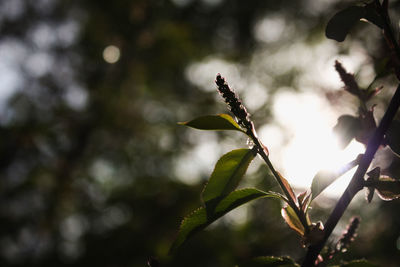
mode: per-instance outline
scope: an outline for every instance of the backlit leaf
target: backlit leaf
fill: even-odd
[[[375,131],[376,129],[376,122],[374,116],[374,110],[373,108],[365,112],[363,112],[362,116],[359,117],[359,125],[357,125],[357,133],[355,137],[355,139],[359,142],[364,144],[367,145],[369,140]]]
[[[276,198],[280,199],[279,195],[274,193],[265,192],[257,189],[251,188],[247,188],[245,189],[237,190],[231,193],[224,198],[220,200],[211,214],[203,207],[201,207],[193,212],[182,221],[178,235],[173,244],[169,252],[172,253],[186,241],[190,237],[197,232],[203,229],[213,222],[227,213],[232,210],[250,201],[255,199],[267,197]]]
[[[297,201],[295,194],[289,183],[286,178],[285,178],[278,172],[277,172],[282,182],[284,187],[285,187],[294,203],[298,202]]]
[[[321,171],[317,173],[313,179],[311,187],[312,199],[316,198],[323,191],[338,178],[350,170],[354,167],[358,165],[361,159],[361,155],[359,155],[356,159],[348,163],[342,167],[338,170],[330,171]]]
[[[239,131],[244,132],[237,123],[230,115],[226,114],[219,114],[217,115],[208,115],[199,117],[187,122],[180,122],[179,124],[202,130],[235,130]]]
[[[376,182],[374,186],[376,190],[378,195],[382,200],[389,201],[395,199],[400,198],[400,180],[397,180],[393,178],[386,176],[381,176],[378,182]]]
[[[223,197],[233,191],[238,185],[243,176],[247,170],[250,163],[254,158],[256,154],[253,150],[249,149],[238,149],[230,152],[222,156],[217,162],[209,180],[202,193],[202,198],[206,205],[210,200],[215,199],[219,197]]]
[[[281,209],[281,214],[285,221],[292,230],[296,231],[299,235],[303,236],[305,231],[304,227],[301,222],[296,213],[291,207],[287,205],[287,206]]]
[[[330,171],[322,170],[324,171],[320,171],[314,176],[311,187],[312,192],[312,196],[313,200],[315,198],[321,193],[331,184],[338,178],[340,177],[340,173],[339,175],[338,172],[334,171]]]
[[[297,200],[300,208],[303,212],[306,212],[311,201],[311,198],[312,194],[310,190],[308,190],[302,193],[297,196]]]
[[[358,131],[361,127],[361,124],[358,118],[350,115],[343,115],[338,118],[338,123],[334,126],[333,131],[338,135],[340,143],[341,148],[345,148],[350,142],[354,137],[356,137]]]

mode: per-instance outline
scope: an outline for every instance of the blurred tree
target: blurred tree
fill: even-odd
[[[177,173],[177,162],[188,155],[193,144],[198,143],[198,136],[178,127],[175,122],[189,119],[195,115],[225,112],[223,104],[216,101],[215,91],[203,89],[201,72],[196,72],[196,63],[215,59],[214,63],[224,68],[231,62],[238,65],[248,80],[256,79],[262,84],[264,77],[261,69],[254,74],[254,58],[267,48],[277,53],[289,47],[281,44],[297,37],[310,46],[323,40],[323,26],[336,7],[335,1],[273,1],[175,0],[126,1],[2,0],[0,4],[0,173],[0,265],[5,266],[144,266],[151,255],[169,266],[229,266],[256,255],[287,254],[299,259],[304,252],[299,248],[297,238],[280,223],[279,203],[263,202],[255,204],[247,212],[252,219],[236,225],[227,220],[222,220],[193,240],[172,258],[166,256],[181,217],[198,205],[198,193],[210,171],[191,172],[192,182],[182,180]],[[386,223],[376,235],[368,230],[371,245],[351,253],[364,256],[373,251],[375,259],[397,262],[400,258],[398,249],[387,250],[385,242],[378,234],[392,235],[392,241],[398,240],[400,219],[393,214],[392,209],[398,209],[398,203],[390,203]],[[290,67],[272,74],[271,96],[283,85],[297,88],[296,75],[310,70]],[[272,99],[253,109],[255,119],[263,123],[270,119]],[[271,179],[265,179],[265,167],[260,167],[253,173],[254,181],[266,189],[275,186]],[[378,46],[372,50],[374,58],[386,51]],[[231,138],[222,133],[211,137],[219,141]],[[355,42],[370,37],[361,34],[353,37]],[[345,55],[350,48],[345,45],[340,48]],[[278,32],[274,35],[262,35],[265,31]],[[282,29],[282,21],[292,27]],[[210,79],[209,88],[214,88]],[[270,17],[278,19],[264,21]]]

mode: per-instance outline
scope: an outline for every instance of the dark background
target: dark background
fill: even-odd
[[[0,266],[145,266],[149,256],[158,259],[162,266],[232,266],[254,256],[269,255],[289,255],[298,261],[305,255],[298,238],[284,223],[280,215],[281,203],[265,200],[254,202],[247,211],[248,220],[237,225],[225,219],[198,234],[170,258],[167,253],[183,217],[200,205],[199,195],[212,167],[196,173],[197,178],[189,184],[176,177],[176,164],[201,140],[189,130],[175,124],[200,115],[226,112],[226,108],[212,87],[207,91],[188,79],[187,68],[192,64],[214,56],[241,66],[248,80],[261,73],[251,73],[246,67],[257,49],[278,49],[286,43],[301,38],[310,46],[325,39],[323,31],[327,21],[340,8],[349,5],[350,1],[287,1],[135,0],[80,0],[0,0],[0,82],[2,93],[0,108]],[[360,234],[344,258],[367,258],[384,266],[396,266],[400,260],[400,207],[398,201],[386,202],[376,200],[371,209],[362,201],[346,213],[346,220],[355,213],[362,217]],[[376,66],[388,53],[378,31],[360,23],[346,42],[338,45],[340,55],[352,54],[350,43],[359,43],[368,49],[371,66]],[[255,37],[254,28],[259,19],[277,14],[297,27],[288,36],[271,44],[262,42]],[[297,90],[295,83],[297,75],[311,70],[298,68],[272,74],[273,84],[291,86]],[[265,190],[277,189],[265,166],[261,165],[253,173],[252,185]],[[102,58],[103,51],[109,44],[120,48],[121,56],[115,64],[109,64]],[[271,111],[270,105],[264,105],[252,111],[254,121],[261,125],[268,122]],[[316,218],[324,219],[333,202],[326,200],[328,204],[314,207],[313,213]],[[230,133],[217,133],[217,140],[231,139],[243,146],[245,141]],[[399,1],[391,1],[393,16],[398,16]],[[209,152],[220,154],[227,152],[216,147]],[[400,173],[394,160],[391,173]],[[394,78],[389,75],[386,89],[391,86]]]

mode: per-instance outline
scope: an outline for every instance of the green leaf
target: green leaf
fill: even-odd
[[[326,27],[326,34],[327,38],[336,40],[336,41],[340,42],[344,41],[347,35],[356,22],[360,20],[365,15],[365,11],[364,7],[360,6],[352,6],[340,11],[333,16],[329,21]]]
[[[397,180],[393,178],[386,176],[380,176],[379,181],[374,184],[374,186],[376,190],[378,195],[382,200],[389,201],[399,198],[400,198],[400,180]]]
[[[213,199],[217,199],[219,197],[223,197],[231,192],[236,189],[240,181],[244,175],[250,163],[254,158],[256,154],[253,150],[249,149],[238,149],[227,153],[220,158],[216,164],[214,169],[209,180],[202,193],[202,198],[206,205]]]
[[[326,28],[326,34],[327,38],[333,39],[339,42],[344,41],[351,28],[353,27],[355,23],[362,19],[367,21],[377,26],[382,29],[384,24],[382,19],[376,10],[374,2],[363,6],[352,6],[340,11],[333,16],[329,21]]]
[[[356,117],[349,115],[343,115],[338,118],[338,123],[334,126],[333,131],[337,134],[339,138],[339,142],[342,149],[346,147],[354,137],[356,137],[357,133],[361,127],[361,125],[360,120]]]
[[[227,213],[232,210],[252,200],[265,197],[269,197],[276,198],[280,199],[279,195],[275,193],[265,192],[257,189],[251,188],[247,188],[245,189],[237,190],[231,193],[224,198],[220,200],[213,212],[214,213],[209,214],[205,207],[201,207],[193,212],[182,221],[178,235],[173,244],[169,252],[172,253],[178,248],[190,237],[197,232],[203,229],[213,222]]]
[[[319,171],[315,176],[313,179],[311,187],[312,199],[316,198],[323,191],[338,178],[354,167],[358,165],[361,159],[361,155],[359,155],[356,159],[348,163],[342,167],[338,170],[330,171]]]
[[[394,153],[398,156],[400,157],[400,121],[396,120],[393,120],[389,128],[386,133],[386,141],[389,146]]]
[[[300,236],[304,236],[305,231],[304,227],[301,222],[296,213],[291,207],[287,205],[287,206],[281,209],[281,214],[285,221],[291,229],[297,232]]]
[[[177,124],[188,126],[196,129],[205,130],[235,130],[240,131],[245,133],[231,116],[227,114],[220,114],[216,115],[208,115],[199,117],[187,122],[181,122]]]
[[[285,188],[287,192],[288,192],[290,197],[293,201],[295,204],[297,201],[297,200],[294,192],[286,178],[283,177],[280,172],[277,172],[277,173],[279,176],[282,182],[282,184]]]
[[[340,265],[342,267],[378,267],[378,266],[369,262],[365,260],[353,260],[353,261]]]
[[[257,257],[251,260],[240,266],[247,267],[272,267],[276,266],[285,267],[295,267],[300,266],[294,262],[291,258],[287,257],[264,256],[260,257]]]

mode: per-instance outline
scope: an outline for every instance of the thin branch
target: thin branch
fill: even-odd
[[[384,135],[393,120],[400,105],[400,83],[379,125],[371,139],[369,140],[366,151],[362,158],[360,163],[350,183],[336,205],[333,211],[329,217],[325,225],[324,235],[324,239],[318,243],[309,247],[304,261],[303,262],[302,267],[313,266],[318,255],[349,204],[353,198],[364,186],[364,176],[377,150],[383,141]],[[384,34],[385,38],[388,43],[390,49],[394,50],[397,58],[400,62],[400,47],[394,35],[391,25],[390,18],[387,11],[387,7],[382,6],[379,0],[375,0],[376,7],[379,14],[383,20]],[[400,72],[398,68],[395,71],[398,79],[400,80]]]
[[[286,187],[280,177],[280,176],[273,166],[267,154],[266,154],[263,146],[253,132],[249,133],[254,143],[257,147],[258,148],[258,152],[263,159],[266,163],[286,196],[288,200],[288,204],[296,213],[304,228],[306,233],[309,232],[309,226],[303,212],[301,212],[301,211],[292,198]]]
[[[315,260],[343,214],[349,204],[353,198],[364,186],[364,176],[377,150],[382,143],[385,134],[395,116],[400,104],[400,84],[399,84],[393,97],[379,125],[371,139],[369,140],[365,154],[363,155],[360,163],[350,183],[336,205],[333,211],[329,217],[325,225],[324,236],[323,240],[316,244],[309,247],[308,251],[302,265],[303,267],[314,266]]]
[[[309,226],[305,217],[304,214],[296,203],[292,192],[289,192],[286,186],[278,172],[276,171],[268,157],[269,152],[267,150],[262,144],[258,138],[255,132],[253,123],[250,119],[250,115],[245,107],[242,103],[238,96],[229,86],[223,77],[218,73],[215,81],[218,87],[218,90],[228,105],[231,111],[237,119],[239,124],[242,128],[246,129],[246,133],[252,140],[257,149],[257,151],[266,163],[286,196],[288,201],[288,205],[293,209],[301,222],[307,234],[309,231]]]

